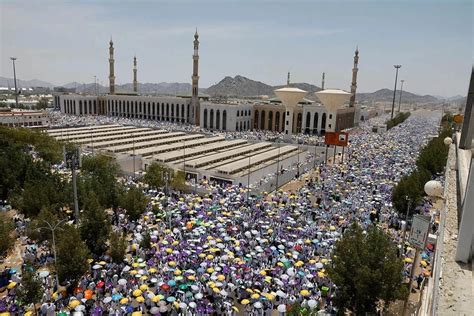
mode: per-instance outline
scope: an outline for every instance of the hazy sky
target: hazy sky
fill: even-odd
[[[56,84],[64,84],[71,81],[92,82],[95,74],[103,84],[108,84],[108,43],[112,35],[115,46],[115,58],[116,84],[132,82],[132,55],[138,55],[138,82],[191,82],[193,43],[193,34],[197,26],[200,37],[200,87],[207,87],[219,81],[226,75],[234,76],[238,74],[270,84],[285,84],[287,70],[291,70],[292,82],[308,82],[321,86],[321,72],[326,72],[326,87],[349,89],[354,50],[357,44],[360,51],[358,91],[369,92],[382,88],[393,89],[395,72],[392,64],[402,64],[399,79],[405,79],[405,89],[416,93],[449,96],[467,93],[473,54],[473,6],[471,0],[421,1],[410,0],[344,1],[227,1],[223,0],[207,1],[181,0],[159,1],[52,1],[0,0],[1,19],[1,51],[0,76],[13,77],[10,56],[17,56],[17,76],[21,79],[40,79]]]

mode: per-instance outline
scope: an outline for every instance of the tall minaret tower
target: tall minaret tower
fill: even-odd
[[[138,91],[137,73],[137,61],[136,56],[134,56],[134,60],[133,65],[134,63],[133,70],[133,91],[137,93]]]
[[[288,72],[287,77],[287,86],[290,86],[290,72]]]
[[[321,89],[324,90],[325,88],[324,89],[325,83],[325,72],[323,72],[322,75],[322,80]]]
[[[111,94],[115,94],[115,85],[114,66],[114,50],[112,38],[110,39],[109,48],[109,93]]]
[[[198,93],[198,84],[199,78],[198,71],[199,53],[198,55],[199,43],[199,39],[198,41],[199,36],[196,29],[194,36],[194,45],[193,64],[192,87],[192,96],[191,103],[193,111],[194,117],[194,121],[195,125],[200,126],[200,107]],[[190,120],[191,122],[191,117]]]
[[[354,107],[356,94],[357,82],[358,62],[359,58],[358,53],[359,55],[358,47],[357,47],[355,52],[354,59],[354,66],[352,72],[351,94],[351,96],[349,104],[350,107]]]

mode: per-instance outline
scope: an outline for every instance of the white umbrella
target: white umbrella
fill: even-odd
[[[278,311],[282,313],[286,312],[286,305],[282,304],[280,304],[277,308]]]
[[[159,308],[157,307],[153,307],[150,309],[150,313],[153,314],[158,314],[159,312]]]
[[[188,305],[190,306],[188,307],[195,308],[197,307],[197,304],[194,302],[190,302]]]
[[[123,279],[119,279],[118,282],[119,285],[123,285],[127,284],[127,280]]]
[[[255,304],[254,302],[254,307],[258,309],[262,308],[263,306],[261,302],[256,302]]]
[[[101,269],[103,267],[101,265],[97,264],[92,267],[95,271],[96,270]]]
[[[316,307],[317,303],[317,302],[316,300],[312,300],[312,299],[308,301],[307,304],[310,308],[312,308]]]
[[[112,297],[108,296],[109,297],[105,297],[103,300],[104,303],[107,304],[111,302],[112,301]]]

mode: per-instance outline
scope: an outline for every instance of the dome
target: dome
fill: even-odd
[[[431,180],[426,183],[424,187],[424,190],[427,195],[433,197],[441,197],[443,193],[443,188],[440,182],[439,181]]]

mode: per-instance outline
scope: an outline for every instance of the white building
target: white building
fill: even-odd
[[[251,130],[252,126],[251,122],[253,105],[249,104],[226,104],[205,102],[200,104],[200,127],[212,130],[235,131]]]
[[[45,127],[49,126],[50,122],[49,115],[45,112],[40,111],[18,110],[13,110],[9,111],[0,111],[0,126],[17,127]]]

